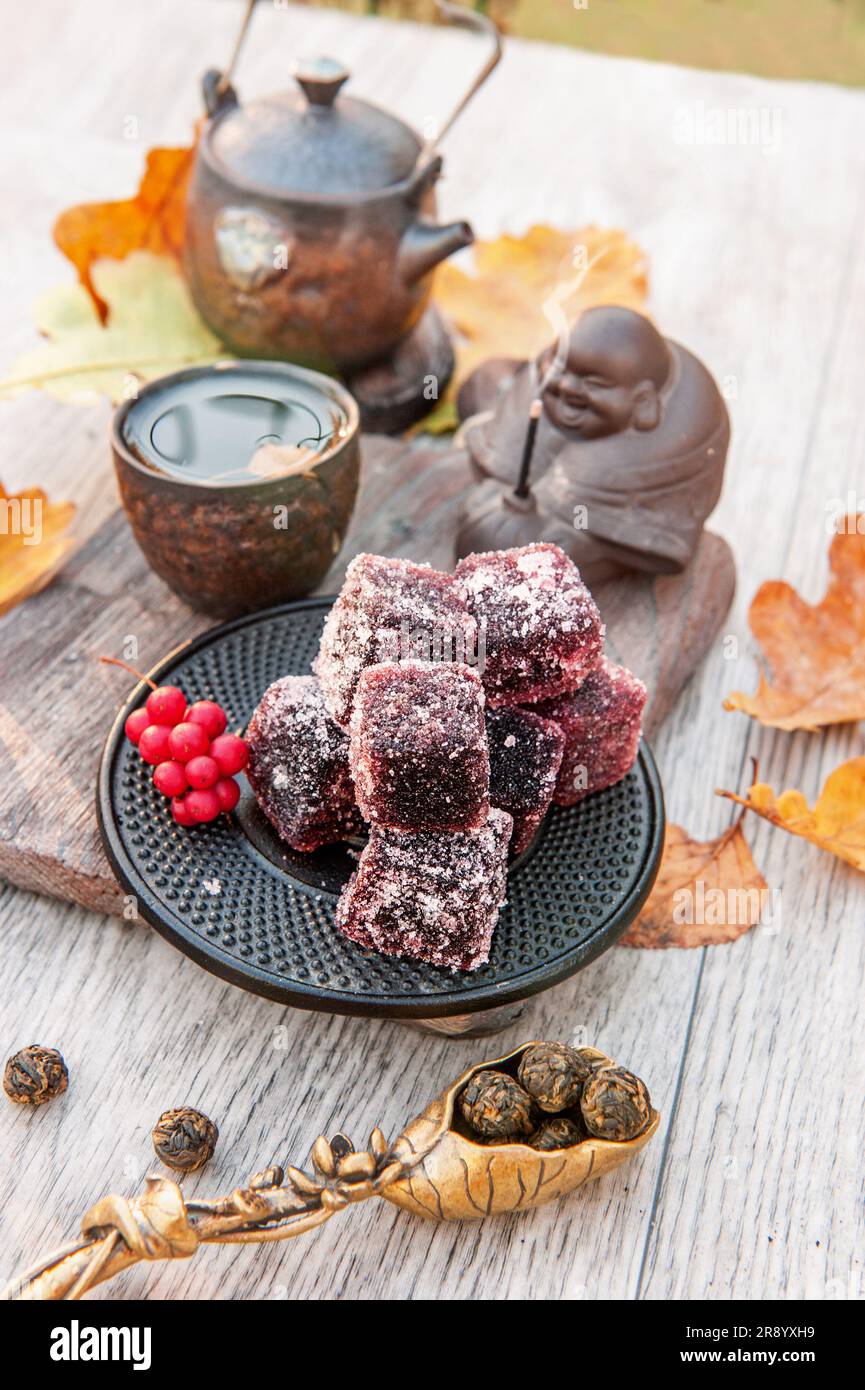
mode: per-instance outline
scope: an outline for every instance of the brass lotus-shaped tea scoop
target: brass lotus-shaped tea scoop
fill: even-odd
[[[29,1300],[74,1299],[138,1261],[190,1257],[202,1243],[261,1243],[287,1239],[322,1224],[343,1207],[377,1196],[419,1216],[440,1221],[470,1220],[533,1208],[563,1196],[590,1180],[616,1168],[648,1143],[661,1121],[637,1078],[646,1106],[646,1124],[635,1137],[622,1141],[587,1136],[564,1148],[546,1152],[532,1146],[532,1135],[519,1142],[490,1142],[474,1136],[460,1113],[459,1097],[478,1074],[494,1072],[516,1079],[524,1053],[543,1044],[528,1042],[503,1058],[470,1067],[410,1122],[390,1146],[378,1128],[371,1133],[367,1152],[357,1152],[344,1134],[317,1138],[311,1153],[313,1173],[273,1165],[221,1200],[186,1202],[176,1182],[151,1176],[142,1195],[129,1199],[114,1195],[101,1199],[83,1218],[81,1240],[58,1251],[18,1277],[3,1292],[3,1298]],[[581,1048],[579,1054],[593,1078],[626,1077],[609,1057],[595,1049]]]
[[[412,1121],[393,1144],[390,1153],[405,1165],[405,1173],[380,1193],[386,1200],[416,1214],[438,1220],[468,1220],[533,1208],[570,1193],[582,1184],[621,1165],[652,1139],[661,1117],[652,1109],[648,1125],[637,1137],[621,1143],[589,1136],[568,1148],[543,1153],[532,1146],[530,1141],[493,1143],[471,1138],[457,1123],[456,1099],[474,1075],[486,1070],[515,1072],[522,1056],[534,1043],[526,1043],[508,1056],[471,1067]],[[614,1066],[612,1060],[596,1049],[580,1049],[596,1070]]]

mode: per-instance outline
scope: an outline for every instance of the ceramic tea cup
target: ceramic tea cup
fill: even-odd
[[[228,361],[178,372],[153,381],[117,409],[112,424],[112,449],[122,502],[137,542],[153,570],[192,608],[217,616],[230,617],[304,596],[320,582],[341,546],[356,497],[359,474],[359,413],[353,397],[332,378],[290,364],[253,361]]]

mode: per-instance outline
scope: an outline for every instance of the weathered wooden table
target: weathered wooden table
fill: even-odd
[[[215,1195],[271,1161],[302,1161],[315,1134],[341,1127],[363,1139],[375,1122],[390,1131],[487,1046],[491,1056],[528,1036],[587,1039],[645,1075],[664,1120],[660,1137],[634,1164],[556,1207],[475,1227],[436,1228],[370,1204],[285,1247],[208,1250],[189,1264],[135,1269],[93,1296],[245,1298],[862,1298],[863,881],[851,867],[756,822],[747,827],[757,861],[780,898],[781,917],[730,946],[689,952],[616,951],[533,1004],[527,1019],[490,1044],[444,1041],[391,1025],[288,1011],[213,980],[148,930],[11,889],[2,890],[0,1041],[5,1054],[34,1039],[60,1046],[73,1069],[69,1096],[36,1114],[0,1106],[0,1204],[4,1276],[74,1234],[82,1211],[104,1191],[134,1191],[152,1164],[148,1130],[163,1107],[188,1101],[217,1117],[222,1136],[215,1162],[185,1190]],[[863,95],[607,59],[540,45],[511,43],[504,64],[448,142],[444,213],[469,217],[482,236],[532,223],[622,225],[651,255],[652,308],[665,332],[688,343],[711,365],[730,395],[734,437],[724,497],[712,523],[735,548],[741,589],[726,632],[655,742],[671,818],[702,838],[720,832],[731,810],[711,793],[746,782],[753,753],[766,780],[816,793],[831,768],[863,748],[858,725],[814,735],[773,734],[720,709],[723,695],[756,679],[746,606],[760,580],[783,574],[813,600],[823,591],[829,507],[865,486],[865,428],[860,388],[865,334]],[[237,7],[211,0],[160,0],[122,10],[108,0],[16,7],[5,28],[0,91],[3,367],[32,341],[30,301],[68,273],[47,236],[54,214],[73,200],[110,197],[133,187],[147,146],[185,141],[197,109],[198,72],[225,61]],[[335,51],[351,66],[355,88],[421,124],[450,106],[478,60],[470,37],[296,8],[263,6],[238,78],[243,91],[280,88],[296,52]],[[71,408],[34,393],[0,406],[0,476],[8,488],[34,482],[78,501],[87,535],[115,506],[105,442],[107,407]]]

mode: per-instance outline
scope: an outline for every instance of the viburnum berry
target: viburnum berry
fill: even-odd
[[[200,823],[212,821],[217,818],[221,811],[220,801],[214,789],[196,789],[188,792],[184,798],[185,805],[194,822]]]
[[[249,754],[248,746],[242,738],[234,734],[223,734],[212,741],[209,751],[210,755],[217,762],[221,775],[226,776],[232,776],[240,772],[247,765]]]
[[[177,686],[165,685],[152,690],[146,701],[146,707],[151,723],[173,726],[182,720],[186,712],[186,699],[181,689]]]
[[[216,738],[225,731],[227,724],[227,716],[219,704],[210,700],[200,700],[191,705],[187,711],[185,717],[187,721],[200,724],[204,729],[210,739]]]
[[[178,724],[170,731],[169,748],[171,757],[185,763],[191,759],[208,753],[210,741],[206,732],[200,724],[185,721]]]
[[[141,734],[152,722],[146,708],[142,707],[132,712],[128,717],[124,726],[126,735],[134,745],[138,745]]]
[[[227,777],[218,779],[213,789],[219,801],[222,812],[229,812],[234,809],[240,799],[240,789],[237,782],[233,778]]]
[[[156,765],[167,760],[172,756],[170,750],[169,739],[173,731],[168,725],[149,724],[142,732],[138,741],[138,749],[143,760],[149,764]]]
[[[171,802],[171,810],[174,820],[181,826],[188,827],[194,825],[195,821],[186,802],[186,797],[182,796],[175,796]]]
[[[156,789],[164,795],[171,797],[178,797],[187,791],[190,784],[183,764],[174,760],[168,760],[157,765],[153,775],[153,782]]]
[[[200,755],[189,760],[185,766],[185,775],[191,787],[197,789],[208,789],[214,787],[220,777],[220,769],[214,758],[206,755]]]
[[[171,814],[178,825],[186,827],[215,820],[221,812],[232,812],[240,798],[240,790],[233,777],[247,765],[249,754],[245,741],[237,735],[226,732],[228,715],[215,700],[202,699],[187,707],[186,697],[180,687],[172,685],[158,686],[123,660],[105,656],[100,660],[120,667],[152,687],[144,706],[132,712],[125,721],[125,732],[132,743],[136,745],[143,760],[154,767],[153,784],[157,791],[170,798]]]

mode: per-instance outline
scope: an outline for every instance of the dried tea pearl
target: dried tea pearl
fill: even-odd
[[[532,1147],[541,1151],[552,1151],[570,1147],[581,1142],[583,1135],[577,1124],[572,1120],[564,1116],[556,1116],[545,1123],[530,1141]]]
[[[157,1156],[166,1166],[180,1171],[191,1172],[201,1168],[213,1155],[218,1138],[218,1128],[206,1115],[190,1107],[181,1107],[166,1111],[160,1117],[152,1131],[153,1148]]]
[[[518,1075],[521,1084],[542,1111],[549,1113],[562,1112],[578,1102],[583,1085],[591,1075],[591,1069],[576,1050],[563,1043],[539,1043],[525,1052],[519,1064]]]
[[[508,1139],[529,1137],[535,1127],[536,1113],[531,1099],[518,1082],[506,1074],[485,1069],[472,1077],[458,1098],[460,1111],[467,1124],[478,1134],[485,1139]]]
[[[61,1053],[55,1049],[33,1044],[22,1049],[7,1060],[4,1071],[3,1088],[8,1098],[17,1104],[42,1105],[66,1091],[68,1083],[68,1071]]]
[[[576,1049],[578,1055],[592,1073],[598,1070],[611,1065],[610,1059],[603,1054],[594,1049],[587,1047]]]
[[[648,1091],[642,1080],[624,1069],[609,1067],[597,1071],[585,1085],[581,1102],[581,1111],[586,1128],[595,1137],[621,1142],[631,1140],[645,1129],[651,1118],[651,1103]]]

